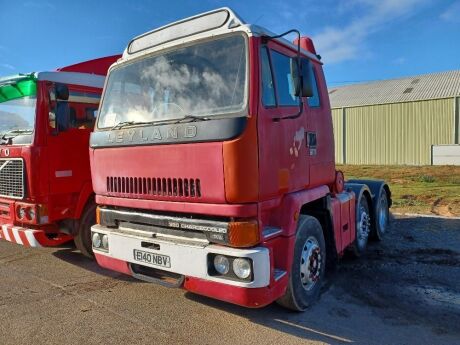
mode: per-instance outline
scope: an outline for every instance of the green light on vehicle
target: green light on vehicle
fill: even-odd
[[[0,79],[0,103],[6,102],[12,100],[24,97],[32,96],[36,96],[37,90],[36,80],[32,75],[23,76],[19,75]]]

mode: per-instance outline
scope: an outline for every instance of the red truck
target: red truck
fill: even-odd
[[[100,266],[152,282],[183,288],[194,293],[249,307],[260,307],[275,301],[290,309],[303,310],[318,299],[327,264],[331,265],[348,250],[358,255],[365,250],[370,237],[381,239],[388,227],[391,198],[389,187],[382,181],[344,181],[343,173],[336,171],[331,111],[321,61],[310,38],[299,36],[293,43],[258,26],[246,24],[231,9],[223,8],[179,21],[146,33],[133,39],[125,50],[122,58],[110,68],[95,129],[90,138],[91,170],[97,205],[97,224],[92,227],[93,251]]]
[[[90,228],[95,222],[95,211],[94,194],[92,188],[88,153],[89,137],[93,127],[107,70],[120,56],[109,56],[72,65],[50,72],[38,72],[0,78],[0,238],[26,246],[36,247],[58,245],[73,239],[81,252],[88,256],[92,255]]]

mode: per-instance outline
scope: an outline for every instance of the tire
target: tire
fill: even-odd
[[[383,240],[383,238],[388,230],[390,221],[389,205],[387,192],[383,187],[377,200],[377,204],[375,208],[374,227],[373,226],[372,238],[379,241]]]
[[[352,247],[352,252],[354,256],[358,257],[365,253],[371,232],[371,219],[369,203],[367,198],[362,194],[359,201],[356,206],[356,216],[355,235],[355,239],[354,243]]]
[[[96,223],[96,205],[92,202],[86,206],[79,221],[77,231],[74,237],[74,241],[77,248],[83,255],[89,258],[93,258],[94,256],[92,248],[91,233],[91,226]]]
[[[323,230],[317,219],[311,216],[301,215],[298,223],[291,270],[290,272],[288,286],[285,293],[281,298],[277,300],[277,303],[286,308],[296,311],[303,311],[316,302],[319,298],[322,284],[326,268],[326,250]]]

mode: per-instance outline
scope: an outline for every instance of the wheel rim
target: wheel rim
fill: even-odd
[[[370,217],[366,208],[362,205],[359,206],[359,211],[357,229],[357,238],[358,244],[360,248],[364,248],[366,246],[368,239],[370,231],[371,226]]]
[[[380,199],[379,206],[378,216],[379,228],[380,233],[383,234],[386,230],[388,223],[388,203],[385,194],[383,194]]]
[[[321,268],[321,251],[317,239],[313,237],[309,237],[304,244],[302,249],[302,253],[300,261],[300,276],[302,285],[305,290],[309,291],[316,285],[320,278]]]

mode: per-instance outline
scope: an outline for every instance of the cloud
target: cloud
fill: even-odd
[[[245,98],[245,58],[245,51],[242,38],[235,36],[178,50],[127,66],[116,72],[129,77],[129,81],[122,88],[120,82],[116,81],[108,85],[108,96],[101,110],[101,120],[105,127],[109,127],[124,121],[131,121],[142,122],[180,118],[188,115],[205,116],[236,112],[244,110]],[[117,80],[119,74],[114,74],[111,80]],[[119,96],[122,92],[126,93],[123,98]]]
[[[362,56],[364,45],[367,39],[376,32],[380,31],[393,22],[413,15],[421,5],[427,2],[427,0],[383,0],[379,1],[369,0],[354,0],[348,2],[345,8],[339,10],[346,12],[361,12],[361,16],[355,16],[349,23],[342,26],[334,26],[326,27],[323,31],[318,33],[314,37],[318,52],[323,56],[325,61],[329,63],[336,63],[357,58],[358,56]]]
[[[446,8],[444,12],[440,14],[440,19],[447,22],[458,23],[460,22],[460,15],[459,17],[460,11],[460,1],[456,1]]]
[[[6,69],[11,70],[15,70],[16,68],[10,64],[6,63],[0,63],[0,67]]]
[[[392,61],[393,64],[398,65],[402,65],[406,63],[407,59],[404,57],[399,57],[393,60]]]
[[[23,4],[24,7],[36,9],[41,9],[54,10],[57,8],[52,3],[45,1],[28,1]]]

